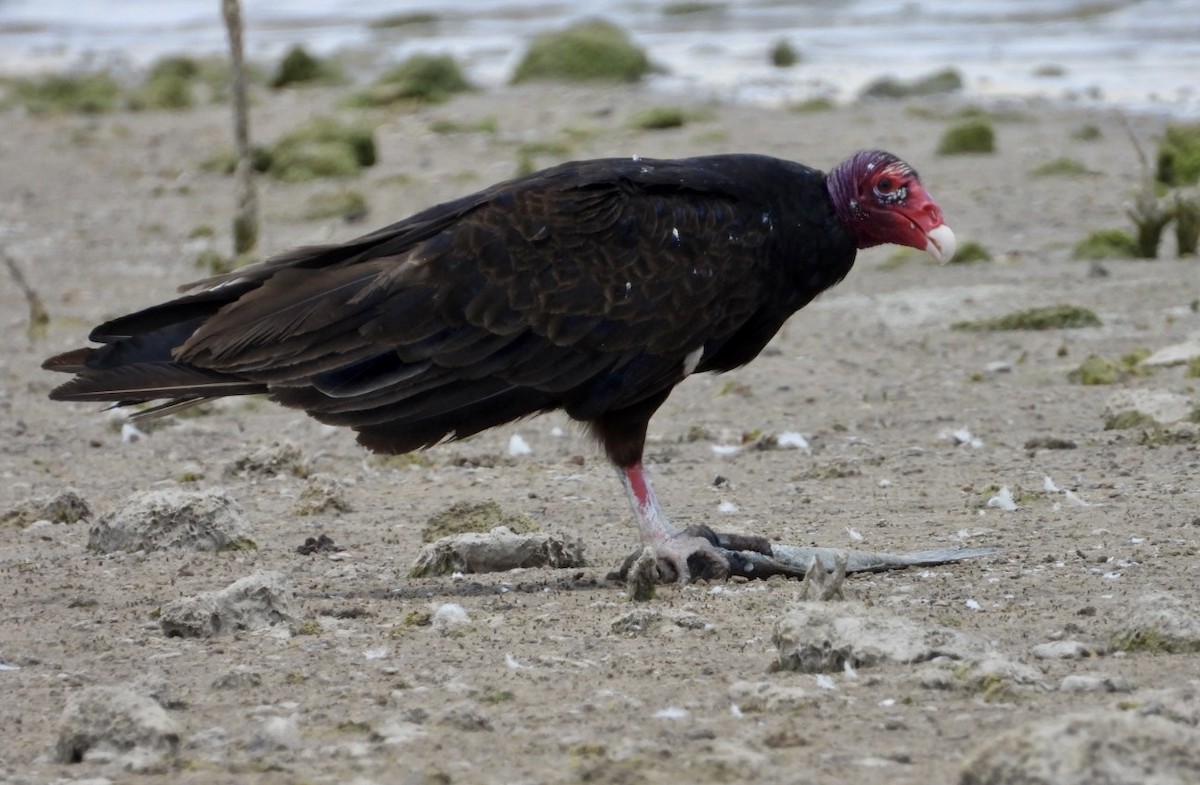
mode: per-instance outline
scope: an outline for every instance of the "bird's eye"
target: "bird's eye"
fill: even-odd
[[[890,178],[884,177],[879,180],[876,187],[879,192],[885,194],[890,193],[894,187],[894,183]]]

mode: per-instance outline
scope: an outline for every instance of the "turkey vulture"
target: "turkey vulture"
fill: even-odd
[[[912,167],[887,152],[864,150],[826,172],[758,154],[718,155],[677,160],[626,158],[566,163],[439,205],[344,244],[304,248],[181,288],[181,297],[103,323],[89,334],[101,346],[73,350],[46,360],[44,368],[76,375],[51,393],[53,400],[111,401],[120,406],[166,399],[144,416],[223,396],[264,393],[323,422],[354,428],[362,445],[381,453],[402,453],[470,435],[522,417],[559,408],[586,426],[615,465],[636,517],[642,541],[673,567],[679,580],[727,575],[729,565],[710,537],[672,528],[661,510],[641,464],[648,422],[676,385],[692,373],[730,370],[753,360],[791,314],[848,274],[858,249],[890,242],[922,249],[944,263],[954,252],[955,238]]]

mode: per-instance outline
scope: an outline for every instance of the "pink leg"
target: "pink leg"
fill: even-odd
[[[692,578],[688,563],[690,557],[697,556],[713,567],[707,572],[714,577],[724,577],[728,572],[728,563],[707,539],[702,537],[685,534],[670,524],[658,503],[641,461],[627,468],[618,467],[618,473],[634,512],[642,542],[674,567],[680,582],[688,582]]]

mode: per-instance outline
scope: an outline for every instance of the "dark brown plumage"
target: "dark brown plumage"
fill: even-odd
[[[791,314],[848,274],[858,247],[896,241],[946,256],[954,239],[910,168],[886,152],[859,153],[826,175],[808,167],[762,156],[732,155],[679,160],[611,159],[569,163],[438,206],[340,246],[305,248],[186,288],[178,299],[109,321],[89,335],[100,347],[74,350],[47,360],[44,368],[76,374],[51,394],[52,399],[133,404],[165,399],[167,408],[228,395],[265,393],[322,421],[356,429],[360,443],[377,452],[399,453],[470,435],[516,418],[558,408],[588,425],[624,478],[644,535],[687,578],[689,558],[713,554],[667,525],[640,470],[647,422],[675,385],[692,372],[729,370],[753,359]]]

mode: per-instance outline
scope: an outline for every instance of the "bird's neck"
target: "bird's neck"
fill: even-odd
[[[850,236],[858,249],[868,248],[882,243],[863,231],[864,224],[868,219],[868,214],[859,203],[856,196],[856,185],[851,158],[832,168],[826,176],[826,188],[836,214],[843,228]]]

